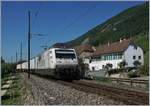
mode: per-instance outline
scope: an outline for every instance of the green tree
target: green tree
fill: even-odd
[[[16,64],[4,63],[2,63],[1,66],[1,75],[3,79],[6,75],[7,77],[7,74],[9,74],[15,70],[16,66]]]
[[[111,69],[112,69],[112,64],[111,63],[107,63],[105,66],[105,68],[107,71]]]
[[[141,75],[145,76],[149,76],[149,66],[145,65],[144,65],[139,68],[140,74]]]
[[[140,62],[137,60],[133,62],[134,65],[137,69],[141,64],[141,62]]]
[[[5,63],[5,61],[1,56],[1,64]]]
[[[80,58],[78,58],[79,65],[80,75],[82,77],[84,77],[86,69],[86,65],[84,64],[82,59]]]
[[[120,69],[124,69],[127,64],[125,60],[124,60],[122,61],[118,64],[118,65]]]

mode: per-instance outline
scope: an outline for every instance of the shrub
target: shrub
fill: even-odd
[[[105,65],[105,69],[108,70],[110,70],[112,68],[112,64],[108,63]]]
[[[129,79],[130,78],[139,77],[140,76],[138,71],[132,72],[134,71],[130,71],[128,74]]]
[[[121,72],[123,72],[124,69],[110,69],[108,72],[109,75]]]
[[[136,68],[140,66],[142,64],[137,60],[133,62],[133,63]]]
[[[83,62],[83,60],[79,58],[78,61],[79,61],[79,65],[80,75],[83,76],[85,75],[86,67],[86,66]]]
[[[125,60],[124,60],[118,64],[119,68],[121,68],[122,69],[123,67],[124,69],[127,64]]]
[[[16,66],[16,64],[4,63],[2,63],[1,66],[1,75],[3,79],[6,75],[7,77],[7,74],[9,74],[15,70]]]
[[[148,76],[149,74],[149,66],[145,65],[141,66],[140,69],[139,67],[140,75],[144,75]]]

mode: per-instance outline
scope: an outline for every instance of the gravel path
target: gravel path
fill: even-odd
[[[32,74],[30,79],[27,78],[27,74],[22,74],[22,76],[25,81],[26,82],[24,82],[28,90],[29,92],[30,90],[30,94],[25,101],[25,105],[29,105],[33,104],[38,105],[101,105],[99,104],[106,105],[116,105],[116,104],[120,105],[124,104],[121,102],[117,102],[113,100],[106,98],[103,97],[99,95],[88,93],[80,91],[77,90],[64,85],[59,84],[55,82],[33,75]]]

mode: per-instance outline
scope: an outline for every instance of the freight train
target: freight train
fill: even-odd
[[[74,49],[56,48],[50,48],[39,55],[35,57],[30,60],[30,69],[31,73],[36,74],[44,75],[49,76],[51,76],[57,79],[72,80],[77,80],[81,78],[81,71],[79,67],[78,60],[76,53]],[[28,62],[24,62],[20,64],[17,64],[17,70],[19,70],[21,69],[26,72],[28,71]]]

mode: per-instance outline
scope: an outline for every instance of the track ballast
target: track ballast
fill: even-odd
[[[109,86],[97,84],[92,83],[84,81],[80,80],[82,81],[74,81],[72,82],[60,81],[60,80],[56,82],[58,82],[65,85],[70,86],[75,89],[91,93],[94,93],[105,96],[106,97],[113,99],[117,101],[121,101],[126,104],[129,105],[148,105],[149,103],[149,93],[148,93],[137,91],[125,89]]]

